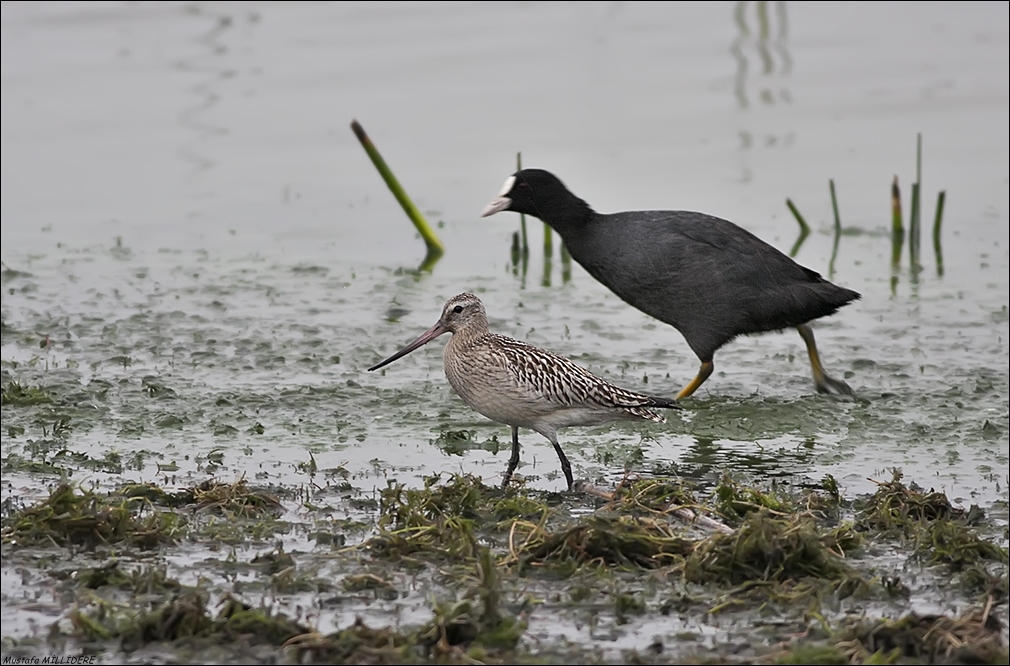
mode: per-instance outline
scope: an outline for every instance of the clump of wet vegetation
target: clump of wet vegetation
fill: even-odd
[[[44,500],[12,512],[3,518],[2,543],[23,546],[93,547],[121,544],[149,549],[177,541],[191,527],[187,516],[200,511],[232,518],[260,518],[277,517],[284,509],[279,499],[269,493],[248,487],[243,479],[229,484],[208,480],[194,487],[171,492],[151,484],[125,484],[115,491],[104,493],[67,482],[59,483]],[[189,509],[184,513],[170,509]]]
[[[921,663],[992,664],[1007,663],[1007,649],[1003,631],[1003,623],[991,613],[988,607],[969,611],[958,616],[908,614],[898,619],[859,620],[844,626],[836,636],[839,640],[836,647],[850,663],[907,663],[911,661]]]
[[[748,582],[791,581],[807,578],[837,579],[851,572],[851,568],[845,561],[840,543],[853,545],[856,541],[847,530],[823,530],[808,515],[798,514],[782,517],[775,516],[766,511],[757,511],[749,514],[739,527],[729,534],[716,534],[697,542],[683,564],[683,577],[690,582],[738,585]]]
[[[209,610],[209,595],[202,590],[183,589],[162,602],[145,609],[124,608],[105,602],[98,602],[89,609],[75,609],[70,616],[75,633],[86,640],[118,640],[123,650],[130,652],[152,642],[190,642],[196,639],[219,641],[245,640],[280,646],[290,639],[309,632],[307,628],[282,614],[273,612],[267,608],[255,608],[230,596],[225,596],[219,604],[221,609],[216,615]]]
[[[3,520],[2,543],[22,546],[93,547],[105,545],[125,544],[147,549],[173,542],[182,532],[186,520],[182,515],[153,510],[148,503],[76,487],[68,483],[62,483],[53,489],[48,498],[34,505],[21,509]]]
[[[347,628],[323,635],[307,624],[268,606],[252,606],[227,593],[219,599],[216,614],[208,591],[185,587],[174,581],[161,580],[165,598],[143,606],[126,606],[99,599],[70,611],[71,636],[86,641],[99,642],[116,641],[121,650],[131,653],[150,643],[184,645],[190,650],[223,643],[248,647],[259,645],[272,646],[288,656],[293,663],[365,663],[376,664],[417,663],[473,663],[477,659],[508,662],[500,658],[515,648],[526,627],[525,621],[502,609],[497,569],[489,549],[483,549],[476,559],[475,582],[458,600],[433,604],[431,620],[412,630],[371,629],[359,617]],[[150,573],[125,575],[115,563],[74,578],[91,589],[112,585],[137,589],[136,580],[150,579]]]
[[[60,482],[42,502],[7,508],[3,524],[3,558],[30,556],[40,547],[65,549],[67,562],[46,573],[67,610],[40,642],[127,653],[156,647],[180,660],[316,663],[567,663],[575,661],[658,663],[713,661],[737,663],[1006,663],[1007,551],[985,528],[980,511],[953,506],[943,494],[904,484],[898,471],[871,496],[847,501],[832,478],[803,486],[751,484],[727,475],[714,484],[669,478],[624,479],[615,489],[563,494],[490,486],[473,475],[431,476],[417,489],[392,480],[376,494],[371,522],[335,517],[317,505],[335,498],[331,488],[307,487],[288,491],[209,479],[192,486],[168,488],[152,483],[125,483],[108,493]],[[680,628],[640,649],[617,652],[539,638],[550,624],[585,613],[615,636],[649,622]],[[908,603],[922,588],[911,568],[920,566],[925,581],[962,606],[957,615],[914,613]],[[188,547],[214,553],[187,584],[177,578],[184,572],[156,554]],[[694,639],[693,623],[717,616],[732,651]],[[369,614],[334,630],[319,631],[320,610],[337,607]],[[301,511],[303,529],[276,537],[281,514]],[[406,604],[421,605],[409,622],[374,620]],[[82,548],[100,558],[90,564],[69,561]],[[349,506],[368,506],[346,489],[336,495]],[[31,644],[13,641],[9,647],[31,652]],[[905,553],[880,560],[875,551]],[[231,529],[222,549],[221,529]],[[250,549],[270,538],[269,548]]]
[[[0,387],[0,402],[4,406],[17,406],[34,405],[44,403],[50,403],[53,401],[51,395],[41,386],[31,386],[23,385],[16,380],[12,380]]]
[[[513,550],[515,559],[522,569],[529,567],[548,567],[574,575],[580,566],[609,566],[629,569],[640,568],[658,568],[682,559],[693,550],[693,541],[676,535],[674,527],[664,521],[650,518],[594,515],[562,529],[547,531],[543,526],[530,523],[523,525],[529,532]]]
[[[951,505],[945,494],[937,491],[926,491],[914,484],[906,485],[902,482],[902,472],[894,469],[891,481],[879,483],[875,495],[856,503],[857,512],[855,523],[856,529],[897,537],[911,544],[917,557],[933,564],[945,564],[953,571],[960,572],[974,565],[989,562],[1000,563],[1005,566],[1008,562],[1008,549],[980,536],[976,529],[985,519],[984,511],[973,504],[968,510]]]
[[[118,492],[127,497],[142,497],[155,504],[167,507],[177,507],[190,506],[197,511],[206,511],[230,517],[252,518],[281,515],[285,509],[276,494],[250,487],[243,478],[229,484],[211,479],[191,488],[186,488],[172,492],[155,485],[143,483],[123,485]]]

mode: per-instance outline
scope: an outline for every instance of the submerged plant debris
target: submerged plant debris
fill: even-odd
[[[63,481],[41,501],[4,512],[3,560],[31,561],[41,549],[51,554],[35,575],[58,591],[60,612],[52,625],[34,636],[5,637],[5,653],[28,655],[58,649],[69,653],[103,651],[129,660],[151,649],[168,650],[179,661],[318,663],[569,663],[575,661],[670,663],[712,660],[741,663],[1006,663],[1007,550],[972,527],[984,524],[977,510],[954,507],[942,494],[905,486],[898,472],[872,496],[846,502],[831,483],[766,489],[727,477],[713,486],[665,478],[627,479],[606,499],[491,487],[473,475],[430,476],[419,489],[391,481],[381,490],[371,521],[353,542],[324,540],[308,550],[278,541],[272,550],[243,547],[241,538],[199,575],[183,583],[184,568],[151,564],[151,548],[167,553],[185,543],[206,540],[212,552],[219,541],[206,528],[222,518],[238,522],[254,546],[303,495],[211,480],[173,490],[151,483],[130,483],[106,492]],[[673,627],[647,644],[608,651],[555,637],[546,628],[583,607],[592,609],[591,622],[619,642],[637,626]],[[911,565],[954,584],[941,584],[965,610],[952,614],[907,612],[910,589],[901,579]],[[726,642],[697,642],[697,619],[720,616]],[[348,606],[357,610],[336,626],[322,630],[318,609]],[[333,490],[318,486],[300,506],[311,515]],[[896,549],[912,544],[905,557],[880,561],[867,551],[889,546]],[[412,600],[411,621],[381,621],[406,600]],[[683,509],[711,517],[711,525],[686,518]],[[74,555],[84,553],[94,565],[78,566]],[[313,534],[329,519],[311,518]],[[746,648],[722,649],[747,637]]]
[[[162,544],[171,542],[182,533],[186,520],[181,514],[167,513],[155,510],[145,502],[103,494],[76,487],[68,483],[60,483],[46,500],[17,512],[12,516],[3,520],[2,543],[21,546],[93,547],[123,543],[145,549],[152,549]]]

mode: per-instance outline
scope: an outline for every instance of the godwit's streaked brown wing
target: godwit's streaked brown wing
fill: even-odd
[[[606,410],[623,410],[640,417],[658,422],[665,422],[665,417],[644,408],[649,407],[676,407],[675,401],[649,396],[624,389],[596,376],[572,361],[547,350],[504,336],[489,334],[486,339],[486,345],[491,352],[501,357],[518,385],[533,393],[540,400],[544,400],[561,408],[579,407]]]

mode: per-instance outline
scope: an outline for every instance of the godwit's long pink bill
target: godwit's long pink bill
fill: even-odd
[[[439,322],[434,325],[415,340],[393,355],[368,369],[368,371],[373,371],[383,367],[404,356],[443,334],[449,332],[449,329],[444,326]]]

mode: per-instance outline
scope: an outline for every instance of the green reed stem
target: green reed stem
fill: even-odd
[[[444,247],[427,221],[413,203],[392,172],[358,121],[354,120],[351,124],[352,129],[388,187],[412,222],[427,246],[428,254],[422,267],[433,265],[436,260],[444,254]]]
[[[933,241],[938,275],[942,276],[944,272],[941,239],[941,231],[942,219],[945,202],[945,191],[940,191],[938,194],[935,218],[933,228]]]
[[[787,198],[786,205],[792,213],[800,226],[800,234],[790,251],[790,257],[795,257],[802,244],[810,233],[810,228],[792,201]]]

